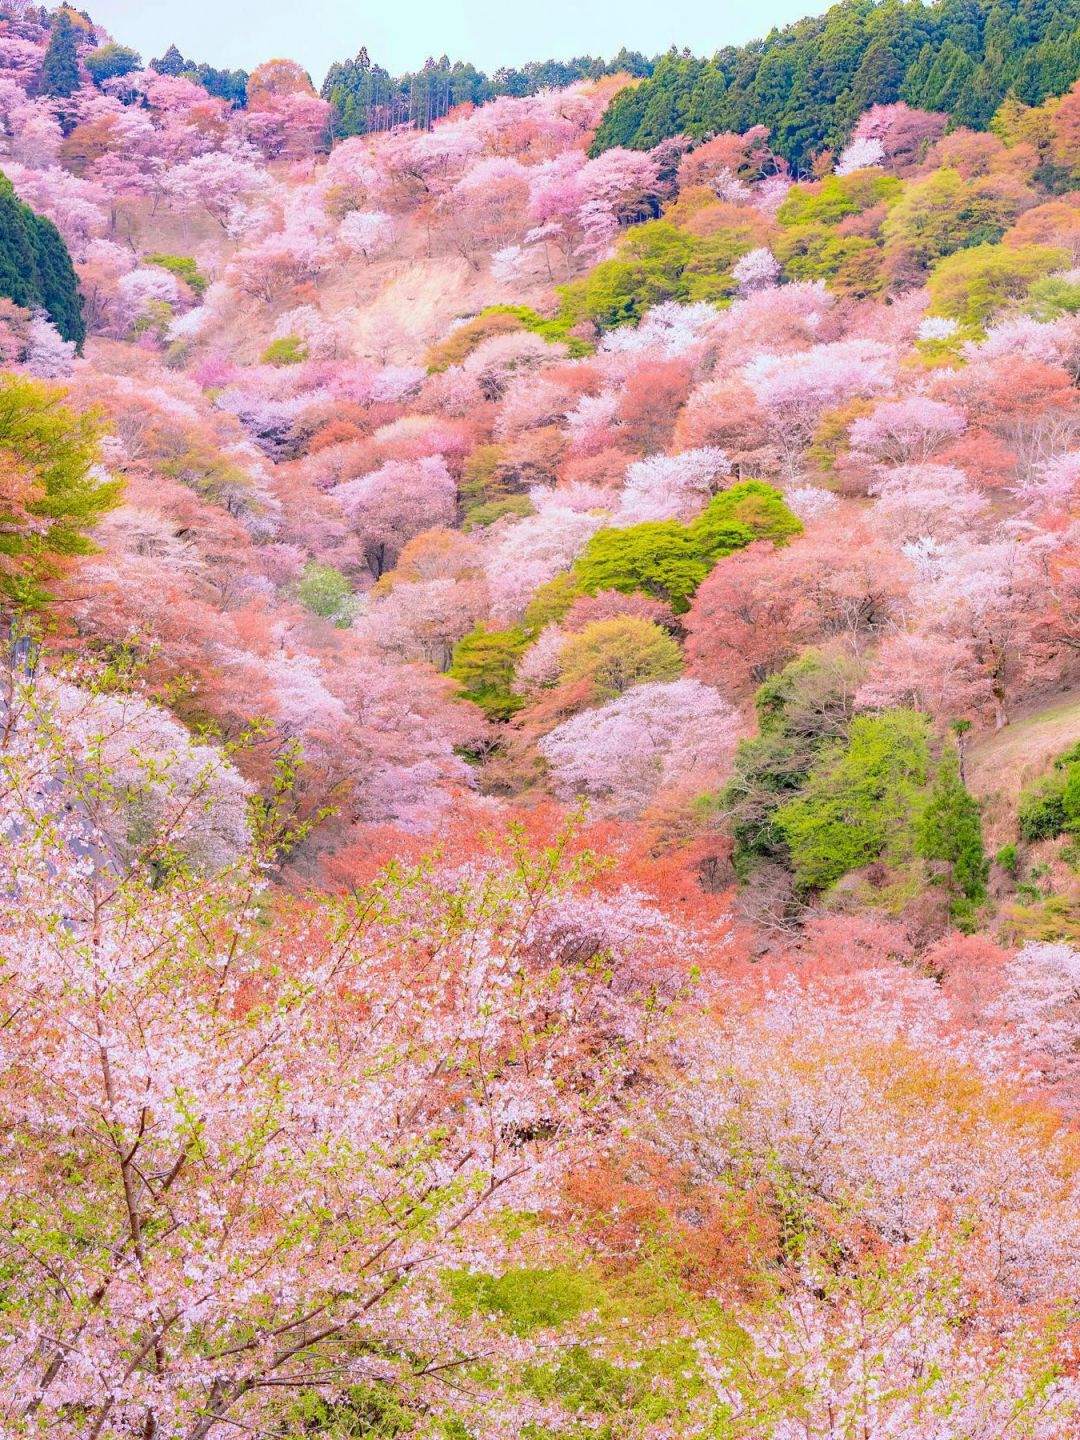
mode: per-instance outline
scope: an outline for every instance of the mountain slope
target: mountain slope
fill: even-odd
[[[842,0],[823,15],[798,22],[744,47],[724,47],[709,61],[673,51],[659,60],[651,78],[618,94],[604,117],[592,145],[594,155],[613,146],[646,149],[679,132],[700,138],[712,132],[743,131],[757,124],[769,127],[773,148],[796,166],[807,166],[818,149],[842,145],[862,110],[902,99],[919,108],[947,111],[956,124],[984,129],[1008,92],[1033,105],[1067,90],[1080,73],[1080,5],[1074,0],[1055,7],[1036,0],[943,0],[937,4],[891,0]]]

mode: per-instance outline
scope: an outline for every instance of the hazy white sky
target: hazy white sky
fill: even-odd
[[[827,0],[762,0],[758,5],[739,0],[531,0],[404,0],[404,4],[372,0],[84,0],[88,14],[111,30],[115,38],[140,50],[148,60],[174,42],[188,58],[221,66],[251,68],[264,59],[284,55],[306,64],[318,85],[330,61],[351,56],[365,43],[374,60],[396,73],[418,67],[429,54],[466,59],[487,70],[532,59],[564,58],[585,53],[611,55],[622,45],[651,54],[677,44],[707,55],[726,43],[740,43],[826,6]]]

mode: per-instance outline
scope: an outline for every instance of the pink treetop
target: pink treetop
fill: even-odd
[[[959,718],[989,718],[993,712],[992,684],[967,638],[918,630],[897,632],[884,636],[870,662],[869,674],[856,693],[856,706],[861,709],[878,710],[900,707],[926,711],[940,723]]]
[[[596,363],[610,380],[624,380],[644,358],[665,359],[685,358],[693,362],[704,360],[724,332],[725,313],[718,313],[715,307],[703,302],[688,305],[666,302],[649,309],[636,327],[621,327],[607,333],[602,339]]]
[[[30,322],[27,349],[24,364],[30,374],[49,380],[69,376],[74,366],[75,352],[75,342],[66,342],[44,312],[37,312]]]
[[[886,160],[891,168],[906,169],[921,161],[930,145],[944,133],[948,120],[946,114],[915,109],[900,101],[895,103],[874,105],[861,116],[854,133],[854,140],[876,139],[881,142]]]
[[[849,433],[852,447],[885,464],[896,465],[922,464],[949,440],[963,433],[966,427],[966,416],[957,407],[916,394],[897,401],[884,401],[877,404],[870,415],[859,417],[852,425]]]
[[[173,274],[158,267],[140,267],[132,270],[118,278],[113,312],[121,336],[139,320],[149,314],[151,305],[162,304],[179,308],[182,297],[181,285]]]
[[[1004,319],[988,328],[985,340],[980,344],[966,342],[963,353],[971,360],[1018,356],[1065,368],[1075,377],[1080,369],[1080,323],[1076,316],[1066,315],[1048,322],[1041,322],[1032,317],[1020,315]]]
[[[558,624],[548,624],[528,648],[516,667],[513,688],[514,693],[529,698],[542,690],[554,686],[560,678],[560,658],[568,636]]]
[[[1005,966],[1004,988],[994,1008],[1012,1045],[1018,1077],[1047,1089],[1074,1115],[1080,1106],[1080,952],[1064,944],[1036,943],[1027,945]]]
[[[12,136],[11,152],[16,161],[38,170],[44,170],[55,164],[63,137],[63,132],[50,101],[42,99],[28,100],[24,98],[24,103],[12,106],[7,115],[7,124]]]
[[[166,193],[173,202],[184,210],[204,208],[226,231],[239,213],[255,202],[270,199],[275,187],[271,177],[253,161],[250,153],[216,150],[196,157],[170,171],[165,180]]]
[[[452,523],[456,507],[456,485],[441,456],[431,456],[415,461],[390,461],[374,471],[336,487],[333,494],[345,515],[356,528],[373,575],[377,578],[392,567],[397,555],[407,541],[424,530]]]
[[[822,411],[854,398],[870,396],[890,388],[897,359],[889,347],[869,339],[852,339],[816,346],[807,351],[789,356],[761,355],[746,366],[743,373],[758,402],[765,410],[769,426],[784,450],[789,467],[793,469]]]
[[[353,210],[344,216],[338,229],[338,237],[347,249],[368,259],[390,248],[395,241],[395,226],[392,217],[383,211],[367,211]]]
[[[716,447],[687,450],[675,455],[653,455],[630,466],[627,472],[619,516],[619,524],[634,524],[644,521],[671,519],[689,520],[700,512],[711,497],[721,488],[732,467],[725,452]]]
[[[926,537],[943,540],[969,532],[989,510],[989,502],[980,489],[972,484],[964,473],[954,467],[926,463],[904,465],[883,471],[882,478],[873,488],[879,498],[873,512],[874,523],[881,525],[890,537],[901,543],[913,541]]]
[[[487,587],[480,581],[459,581],[446,576],[408,583],[395,583],[390,593],[374,600],[356,627],[382,652],[407,662],[425,661],[443,672],[449,667],[453,646],[483,619],[488,607]]]
[[[1080,451],[1073,451],[1055,457],[1038,467],[1011,490],[1012,495],[1023,504],[1027,513],[1040,515],[1069,513],[1073,509],[1080,490]]]
[[[45,47],[11,32],[0,35],[0,75],[14,79],[25,91],[31,90],[45,54]]]
[[[331,263],[332,247],[308,229],[290,227],[255,240],[236,254],[226,273],[226,279],[233,287],[257,299],[270,303],[289,290],[317,277]]]
[[[732,269],[732,274],[738,285],[740,293],[744,295],[776,283],[780,274],[780,265],[767,247],[758,247],[741,256]]]
[[[618,815],[638,815],[660,788],[689,782],[702,791],[718,783],[731,759],[741,729],[738,714],[714,689],[695,680],[639,684],[608,705],[572,717],[541,740],[539,748],[552,769],[557,791],[568,796],[587,794]]]
[[[490,548],[485,567],[492,598],[493,616],[498,623],[512,623],[519,617],[536,589],[570,567],[596,531],[605,523],[605,515],[571,508],[559,491],[540,501],[537,514],[514,521],[507,520],[490,529]]]
[[[838,159],[835,168],[835,175],[846,176],[862,169],[881,166],[886,154],[884,143],[880,138],[866,135],[857,135],[844,149]]]

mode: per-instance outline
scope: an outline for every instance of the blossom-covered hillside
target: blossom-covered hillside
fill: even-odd
[[[983,132],[899,101],[867,109],[844,149],[793,173],[764,126],[589,155],[624,74],[453,109],[436,123],[335,139],[332,110],[295,63],[271,59],[248,78],[166,57],[159,72],[80,13],[0,3],[0,165],[11,186],[0,246],[39,246],[34,294],[0,253],[0,680],[0,1416],[10,1437],[409,1436],[460,1440],[898,1440],[1080,1437],[1080,1137],[1080,88],[1034,107],[1008,96]]]

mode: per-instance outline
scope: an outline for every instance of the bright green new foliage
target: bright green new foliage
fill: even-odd
[[[58,573],[65,558],[93,553],[95,547],[86,534],[103,515],[119,502],[120,482],[102,478],[97,470],[99,430],[96,417],[76,414],[64,405],[65,390],[26,377],[8,374],[0,379],[0,594],[24,608],[38,605],[49,598],[46,582]]]
[[[711,568],[702,555],[700,546],[686,527],[675,521],[645,522],[628,528],[609,528],[597,532],[575,565],[575,575],[584,591],[593,594],[601,590],[613,589],[625,593],[643,591],[669,602],[679,614],[689,609],[689,600]]]
[[[910,710],[895,710],[879,716],[860,716],[852,722],[849,741],[826,750],[815,766],[801,795],[778,810],[774,822],[789,846],[797,886],[803,890],[823,890],[850,871],[881,858],[896,861],[910,857],[915,823],[921,808],[921,792],[930,774],[927,723],[923,716]]]
[[[950,317],[973,326],[981,326],[997,308],[1009,301],[1020,299],[1027,295],[1033,283],[1068,264],[1068,254],[1064,250],[1035,245],[1015,247],[983,244],[947,256],[936,265],[928,281],[933,313]]]
[[[595,622],[566,641],[559,658],[560,679],[568,684],[591,681],[593,699],[600,702],[614,698],[636,684],[675,680],[682,672],[682,653],[679,644],[656,623],[633,616],[623,615]]]
[[[827,175],[815,193],[800,185],[794,186],[777,212],[777,219],[781,225],[790,227],[811,224],[835,225],[849,215],[857,214],[877,204],[894,200],[903,188],[900,180],[879,170],[860,170],[846,176]]]
[[[751,229],[735,227],[705,238],[695,236],[666,220],[657,220],[635,227],[621,240],[616,257],[599,263],[583,279],[558,288],[563,301],[559,319],[566,325],[587,319],[603,330],[638,322],[650,307],[665,302],[725,302],[735,293],[736,285],[731,273],[736,260],[756,244]]]
[[[199,271],[195,257],[160,253],[154,253],[144,257],[144,263],[165,269],[189,286],[196,294],[201,295],[209,288],[210,280]]]
[[[701,515],[687,525],[676,521],[651,521],[624,528],[608,528],[598,531],[577,561],[573,572],[582,589],[589,594],[610,588],[625,593],[643,591],[669,602],[678,613],[684,613],[695,590],[719,559],[763,538],[782,543],[802,530],[801,522],[789,511],[778,491],[760,481],[745,481],[715,495]]]
[[[306,566],[300,579],[295,586],[296,598],[313,614],[331,620],[340,628],[347,628],[351,622],[355,606],[351,587],[345,575],[334,567],[311,561]]]
[[[511,689],[517,664],[529,641],[529,634],[520,627],[499,631],[492,631],[481,625],[468,634],[455,646],[449,676],[459,683],[464,697],[480,706],[492,719],[505,720],[525,703]]]

